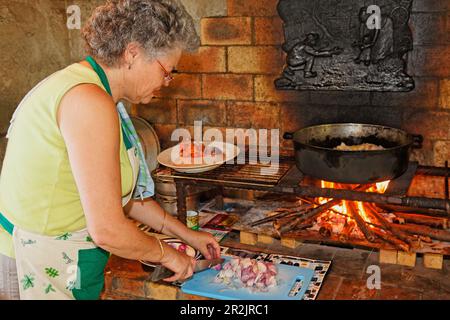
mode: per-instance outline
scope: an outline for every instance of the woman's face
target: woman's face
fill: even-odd
[[[174,49],[168,53],[154,60],[149,60],[142,51],[137,55],[131,68],[126,70],[127,74],[125,84],[125,99],[134,104],[148,104],[159,90],[164,86],[168,86],[170,82],[167,79],[167,73],[171,73],[175,68],[181,58],[182,50],[180,49]]]

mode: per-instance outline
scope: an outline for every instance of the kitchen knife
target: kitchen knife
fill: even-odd
[[[174,275],[175,273],[169,269],[161,265],[158,265],[154,270],[152,274],[151,280],[152,282],[156,282],[170,277]],[[203,260],[197,260],[194,269],[194,273],[197,273],[210,268],[217,265],[222,264],[225,260],[220,258],[219,259]]]

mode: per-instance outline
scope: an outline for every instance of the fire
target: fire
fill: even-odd
[[[338,213],[346,217],[346,222],[354,221],[352,217],[352,211],[357,210],[359,214],[365,221],[369,223],[369,228],[370,226],[371,220],[364,203],[359,201],[351,201],[343,200],[340,204],[335,206],[325,214],[329,216]],[[352,189],[356,187],[353,185],[346,185],[334,183],[333,182],[321,181],[321,188],[344,189]],[[386,181],[375,184],[366,190],[366,192],[371,192],[384,193],[387,189],[389,185],[390,181]],[[331,200],[322,197],[317,200],[321,205]]]
[[[390,181],[386,181],[384,182],[376,183],[376,190],[373,192],[385,193],[385,192],[387,189],[389,185]]]

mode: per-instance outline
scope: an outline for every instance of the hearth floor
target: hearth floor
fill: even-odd
[[[442,270],[427,269],[423,265],[422,257],[418,257],[414,268],[399,265],[379,264],[379,252],[356,249],[351,249],[312,244],[303,244],[295,249],[283,247],[278,240],[271,244],[244,245],[239,242],[239,233],[232,232],[219,243],[223,246],[259,252],[298,256],[306,258],[332,261],[331,267],[326,276],[319,294],[317,300],[423,300],[450,300],[450,260],[446,259]],[[152,283],[149,280],[151,273],[143,268],[140,262],[127,260],[112,255],[105,272],[105,290],[102,296],[104,300],[121,299],[191,300],[206,299],[201,297],[183,294],[179,288],[170,284]],[[373,279],[373,274],[374,267],[369,266],[380,266],[380,289],[369,289],[367,285],[368,278]],[[372,272],[367,274],[368,269]]]

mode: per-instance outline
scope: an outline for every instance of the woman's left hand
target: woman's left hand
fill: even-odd
[[[220,246],[216,240],[211,234],[207,232],[197,231],[192,231],[191,229],[190,233],[191,232],[188,243],[193,247],[201,252],[202,255],[208,260],[213,259],[220,258],[221,254]]]

